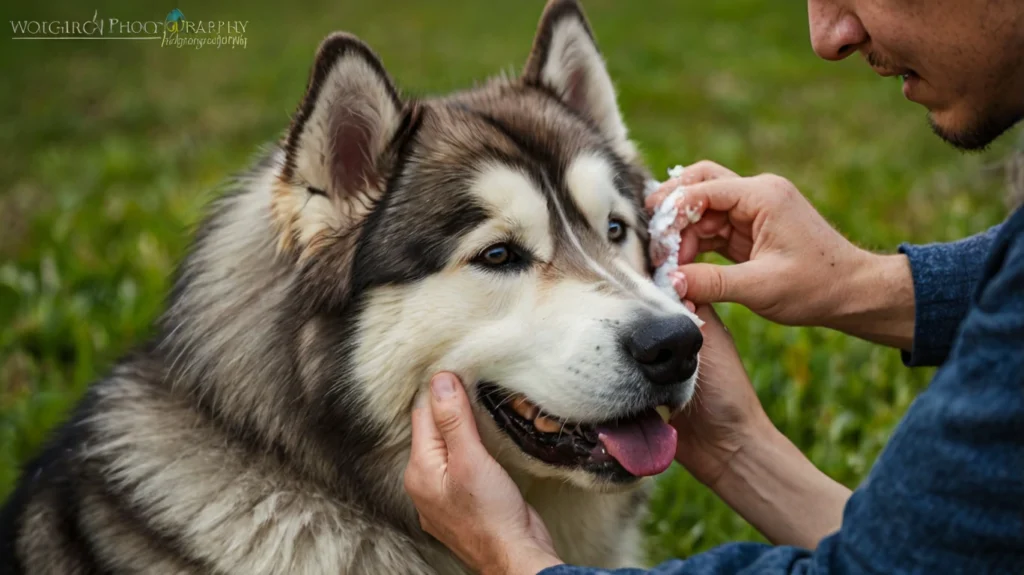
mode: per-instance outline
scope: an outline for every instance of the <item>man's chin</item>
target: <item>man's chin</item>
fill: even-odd
[[[1022,114],[983,115],[973,122],[960,125],[946,119],[943,114],[933,112],[928,114],[928,122],[933,132],[941,139],[959,150],[967,152],[977,152],[984,151],[991,144],[1022,119]]]

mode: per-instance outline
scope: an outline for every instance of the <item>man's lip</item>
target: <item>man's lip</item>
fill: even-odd
[[[893,70],[873,68],[873,69],[879,76],[886,77],[905,76],[914,74],[913,70],[907,69],[897,69]]]

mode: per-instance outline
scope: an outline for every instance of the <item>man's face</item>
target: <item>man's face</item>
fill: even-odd
[[[904,96],[929,109],[929,119],[935,133],[959,149],[974,150],[983,148],[1024,117],[1024,0],[807,0],[812,45],[818,56],[830,60],[840,60],[858,51],[880,75],[902,77]]]

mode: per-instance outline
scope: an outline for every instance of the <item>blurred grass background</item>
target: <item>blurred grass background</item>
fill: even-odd
[[[0,151],[0,498],[12,488],[19,464],[32,455],[86,387],[119,355],[144,338],[162,305],[172,269],[185,248],[199,212],[220,182],[246,165],[260,145],[280,135],[303,92],[315,47],[332,30],[350,30],[371,44],[405,92],[423,94],[460,89],[501,70],[519,70],[526,58],[543,2],[376,0],[372,2],[182,1],[176,4],[59,1],[0,6],[3,27],[12,19],[89,20],[96,9],[100,18],[161,20],[175,7],[192,20],[247,20],[247,48],[161,48],[158,42],[16,41],[0,36]],[[789,177],[838,228],[861,246],[891,252],[899,242],[949,241],[981,230],[1005,217],[1002,163],[1010,146],[1006,141],[982,155],[962,156],[931,136],[922,109],[903,100],[897,80],[877,78],[857,57],[837,64],[820,61],[810,52],[804,3],[751,0],[722,2],[589,0],[584,3],[616,84],[628,126],[658,175],[671,165],[710,158],[745,174],[770,171]],[[769,416],[822,470],[853,488],[864,476],[898,420],[931,373],[904,369],[896,352],[824,330],[775,327],[736,307],[722,308]],[[729,540],[761,540],[755,531],[676,465],[660,481],[647,527],[650,561],[688,555]]]

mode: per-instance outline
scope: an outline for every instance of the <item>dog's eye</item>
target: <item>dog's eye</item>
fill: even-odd
[[[489,265],[496,266],[503,265],[509,262],[513,256],[513,251],[504,245],[500,244],[489,248],[482,254],[483,261]]]
[[[627,226],[622,220],[615,218],[609,219],[608,230],[608,239],[614,243],[618,243],[624,240],[626,236]]]
[[[504,243],[500,243],[491,246],[484,250],[473,262],[492,268],[501,268],[521,265],[524,260],[523,256],[514,248],[508,244]]]

